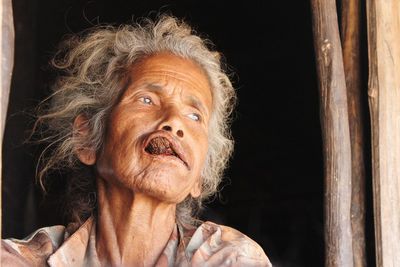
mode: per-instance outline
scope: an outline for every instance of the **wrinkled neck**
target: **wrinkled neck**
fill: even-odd
[[[135,193],[125,188],[108,183],[103,178],[97,178],[98,196],[98,205],[97,228],[96,248],[101,264],[105,266],[153,266],[161,254],[171,235],[175,226],[175,220],[176,204],[166,203],[139,193]]]

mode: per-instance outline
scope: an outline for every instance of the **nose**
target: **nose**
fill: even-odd
[[[163,113],[164,113],[163,120],[160,125],[160,129],[170,132],[174,134],[180,138],[184,137],[183,123],[182,125],[181,117],[179,113],[178,109],[174,108],[170,107],[172,108],[165,109]]]
[[[166,131],[173,132],[173,131],[172,127],[168,125],[165,125],[161,128]],[[176,132],[176,134],[177,136],[182,138],[184,136],[184,132],[180,129],[179,128]]]

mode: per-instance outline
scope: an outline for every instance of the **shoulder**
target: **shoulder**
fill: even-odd
[[[185,251],[186,256],[190,258],[192,266],[266,266],[272,266],[264,251],[256,242],[237,230],[227,226],[220,225],[210,222],[204,222],[195,230],[188,243]]]
[[[9,239],[2,240],[1,245],[1,260],[2,266],[45,266],[47,259],[60,245],[64,240],[65,230],[65,226],[52,226],[39,229],[27,237],[20,240],[11,238]]]

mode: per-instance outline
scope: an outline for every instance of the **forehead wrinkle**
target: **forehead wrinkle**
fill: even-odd
[[[181,91],[180,94],[186,96],[186,101],[191,105],[208,115],[213,110],[213,96],[212,87],[208,76],[204,69],[195,62],[191,60],[165,54],[159,54],[145,59],[139,64],[133,66],[131,73],[138,77],[138,82],[142,84],[141,88],[146,88],[157,93],[167,94],[170,89],[174,90],[178,88],[185,89],[185,88],[190,89],[187,94],[185,94],[186,90]],[[209,102],[207,95],[211,97]],[[193,96],[191,100],[187,97]],[[170,62],[172,58],[174,63]]]
[[[157,76],[162,77],[163,80],[167,80],[167,77],[170,77],[180,82],[184,82],[188,84],[193,88],[197,88],[199,89],[201,87],[210,88],[210,83],[208,80],[207,76],[202,72],[198,74],[194,74],[185,73],[180,71],[176,71],[172,70],[166,66],[166,69],[162,68],[157,70],[144,69],[139,71],[139,74],[144,77],[148,75],[152,76],[157,77]],[[192,81],[196,79],[196,82]],[[157,84],[157,82],[154,83]]]

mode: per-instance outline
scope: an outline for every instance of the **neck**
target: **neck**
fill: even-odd
[[[100,178],[98,180],[98,214],[97,223],[96,246],[99,259],[102,265],[107,266],[154,266],[168,241],[170,236],[174,229],[175,225],[175,215],[176,205],[162,202],[142,194],[136,193],[120,187],[111,184]]]

